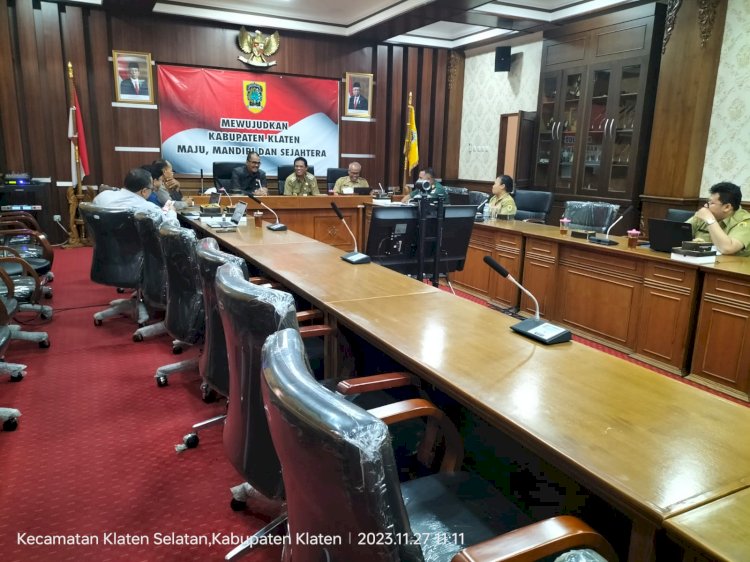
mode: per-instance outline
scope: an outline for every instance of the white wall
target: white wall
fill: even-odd
[[[513,61],[510,72],[494,72],[495,45],[481,49],[466,52],[461,131],[461,144],[459,158],[459,179],[494,182],[497,166],[497,157],[499,138],[500,116],[506,113],[514,113],[518,111],[536,111],[541,68],[542,46],[542,37],[540,33],[523,38],[519,43],[506,42],[502,45],[511,45]]]
[[[747,32],[750,27],[750,3],[746,0],[728,0],[725,29],[718,71],[702,179],[700,195],[707,197],[709,186],[721,181],[730,181],[740,186],[743,191],[743,200],[750,200],[750,94],[747,89],[750,84],[750,36]]]

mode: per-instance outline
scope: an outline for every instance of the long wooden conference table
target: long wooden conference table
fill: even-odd
[[[352,265],[340,260],[341,250],[291,232],[275,232],[244,225],[236,233],[216,234],[194,223],[196,228],[217,238],[222,245],[323,310],[331,322],[347,327],[427,381],[453,396],[463,405],[625,513],[633,521],[628,557],[631,562],[653,561],[655,532],[711,503],[742,493],[750,486],[750,443],[738,433],[738,428],[750,427],[750,409],[574,342],[547,347],[514,334],[508,327],[516,321],[488,308],[454,296],[374,264]],[[750,559],[750,543],[734,553],[732,559]]]
[[[485,254],[493,257],[539,299],[541,315],[552,321],[561,323],[578,333],[630,354],[636,358],[692,379],[739,398],[750,400],[750,259],[720,255],[714,265],[698,265],[671,260],[669,254],[652,251],[646,247],[628,248],[626,238],[613,236],[617,246],[604,246],[560,233],[556,227],[519,221],[489,220],[474,227],[464,270],[453,275],[453,280],[460,286],[502,307],[518,307],[533,314],[533,303],[514,286],[496,277],[482,261]]]

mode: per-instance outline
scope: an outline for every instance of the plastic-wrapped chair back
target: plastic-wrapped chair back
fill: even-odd
[[[597,232],[605,232],[615,219],[619,210],[619,205],[599,202],[567,201],[565,204],[564,217],[570,219],[570,228],[576,230],[593,230]]]
[[[225,452],[236,469],[254,488],[267,497],[272,498],[280,497],[283,490],[279,463],[268,429],[260,387],[261,349],[267,337],[281,328],[298,328],[294,299],[290,294],[255,285],[246,280],[242,269],[232,263],[219,266],[216,275],[215,288],[219,310],[224,329],[229,365],[229,401],[223,436]]]
[[[298,333],[293,330],[284,330],[270,336],[263,349],[263,376],[262,389],[270,431],[282,466],[290,529],[325,536],[357,537],[361,531],[383,532],[395,537],[404,537],[412,531],[400,491],[399,481],[388,428],[383,422],[368,412],[326,389],[314,380],[305,361],[304,346]],[[359,546],[356,541],[344,540],[342,545],[326,547],[329,560],[423,560],[419,546],[402,544]],[[326,559],[320,546],[295,544],[290,547],[292,559],[308,560]]]
[[[469,191],[469,205],[479,205],[489,199],[489,195],[486,193],[478,191]]]
[[[552,204],[554,195],[550,192],[541,191],[523,190],[517,189],[514,194],[514,198],[517,209],[515,216],[515,220],[537,220],[545,223]]]
[[[95,283],[125,288],[135,288],[139,286],[144,257],[143,247],[136,229],[133,210],[110,209],[83,202],[78,207],[83,217],[89,237],[93,240],[94,249],[90,277]]]
[[[163,311],[166,307],[166,267],[162,251],[159,232],[159,228],[163,220],[163,214],[160,209],[155,208],[154,211],[138,211],[134,215],[135,224],[143,246],[144,252],[143,275],[141,285],[143,300],[149,308]]]
[[[224,330],[219,312],[215,288],[216,270],[225,263],[233,263],[241,268],[244,278],[248,276],[246,262],[241,258],[221,251],[216,240],[212,238],[204,238],[198,242],[196,252],[203,296],[205,316],[205,333],[203,349],[199,359],[199,368],[205,382],[214,390],[222,396],[229,396],[229,371]]]
[[[344,177],[348,175],[348,168],[328,168],[326,178],[327,176],[327,188],[329,191],[333,189],[336,182],[339,178]]]
[[[684,222],[691,218],[695,215],[694,211],[672,208],[667,210],[666,216],[666,220],[674,221],[679,222]]]
[[[202,341],[205,323],[202,291],[196,256],[196,236],[193,230],[180,227],[176,219],[168,219],[163,221],[159,231],[166,268],[167,278],[167,302],[165,322],[166,329],[172,338],[192,344]]]

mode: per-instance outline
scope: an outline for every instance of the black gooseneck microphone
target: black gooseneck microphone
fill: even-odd
[[[618,245],[618,242],[609,238],[609,234],[613,227],[632,211],[635,209],[631,204],[610,226],[607,230],[604,237],[593,237],[589,238],[589,242],[598,244],[611,246],[612,245]]]
[[[200,172],[200,191],[201,195],[203,195],[205,190],[204,189],[204,177],[203,170],[201,167]]]
[[[277,213],[259,199],[253,194],[248,194],[248,197],[255,202],[270,211],[274,215],[276,219],[276,223],[267,226],[268,229],[274,231],[283,231],[287,230],[286,225],[280,223]]]
[[[331,207],[344,225],[349,233],[354,243],[354,251],[345,254],[341,256],[341,259],[353,264],[361,264],[370,263],[371,260],[369,256],[358,252],[357,242],[355,237],[335,202],[331,202]]]
[[[483,207],[488,203],[489,199],[489,196],[488,198],[478,205],[476,211],[474,222],[484,222],[484,217],[482,211]]]
[[[548,345],[570,341],[572,337],[571,333],[567,330],[540,319],[539,305],[537,300],[532,294],[510,275],[506,269],[490,256],[484,256],[484,262],[502,276],[508,279],[532,299],[535,305],[535,314],[534,318],[530,318],[511,326],[512,330],[522,335]]]

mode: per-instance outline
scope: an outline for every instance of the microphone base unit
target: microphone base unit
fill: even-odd
[[[209,205],[200,205],[200,211],[201,215],[210,216],[217,216],[221,215],[222,211],[221,207],[218,205],[213,206]]]
[[[275,223],[267,226],[267,230],[268,229],[272,231],[285,231],[287,230],[287,226],[281,223]]]
[[[365,264],[371,262],[371,258],[363,253],[357,252],[350,252],[341,256],[341,259],[349,263],[357,265],[358,264]]]
[[[524,336],[547,345],[562,343],[571,341],[572,336],[570,331],[550,323],[542,319],[530,318],[510,327],[512,330]]]
[[[618,245],[618,242],[614,240],[608,239],[610,238],[595,237],[591,237],[590,239],[589,237],[589,242],[601,245],[610,246]]]

